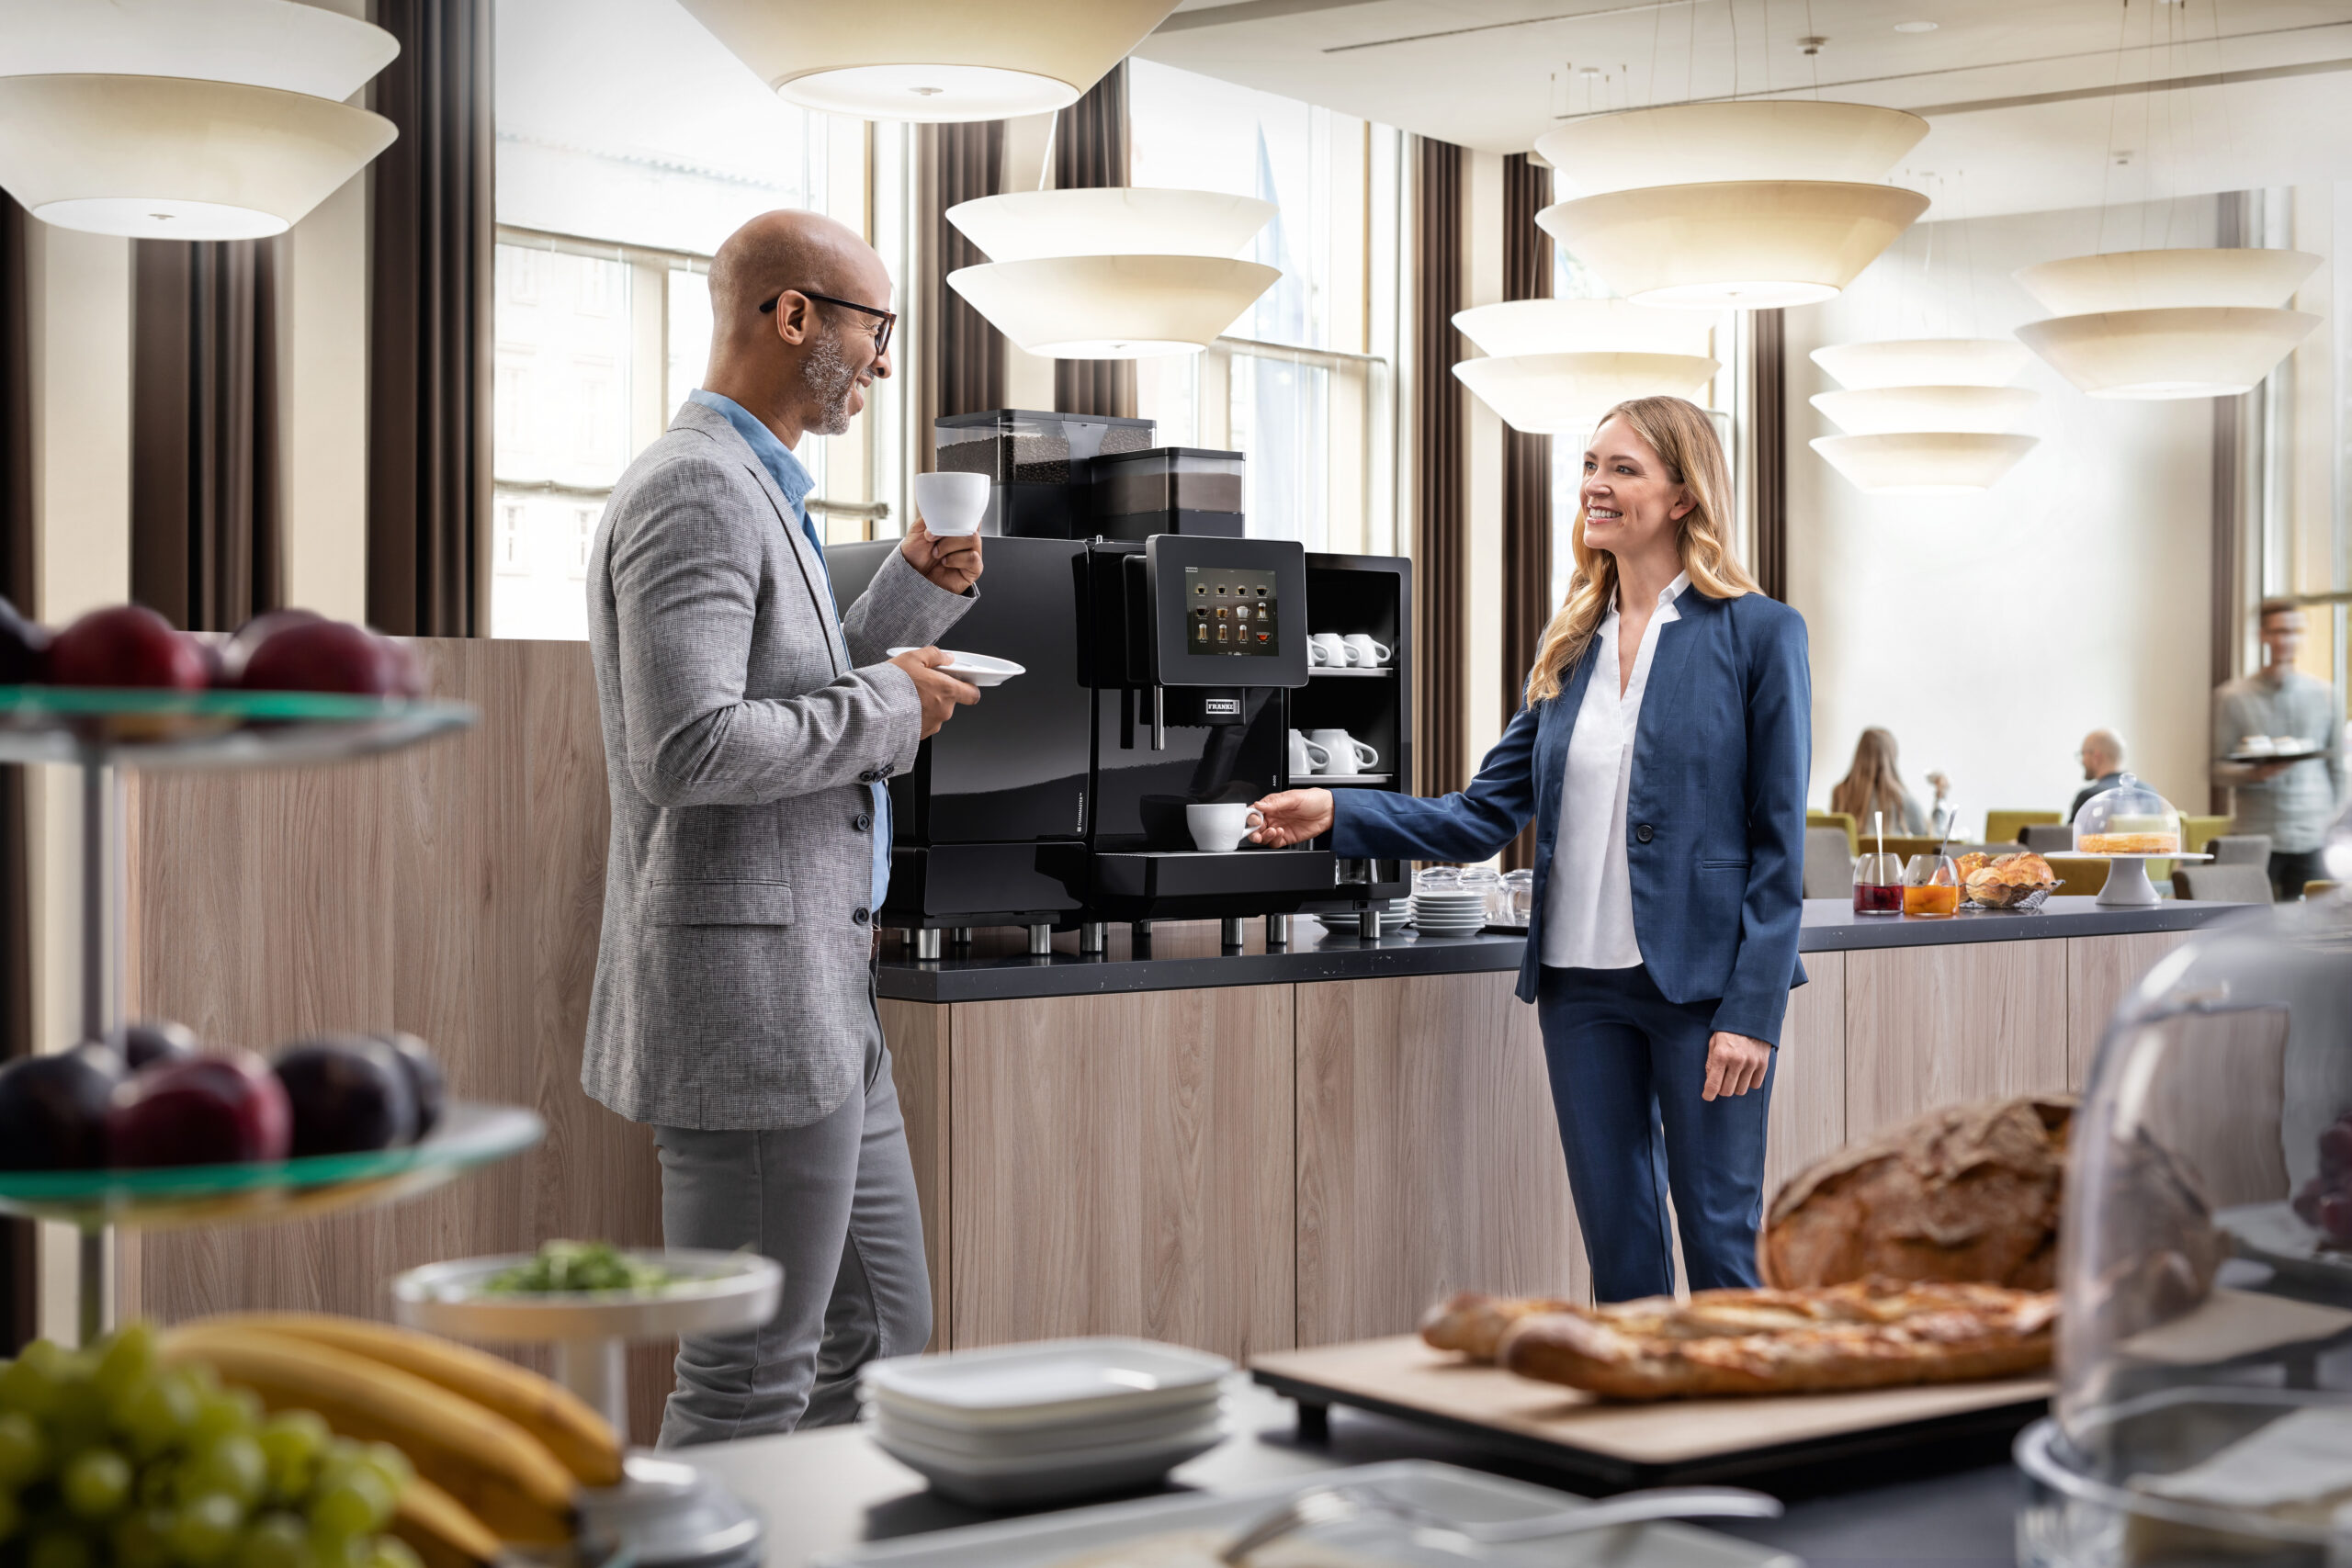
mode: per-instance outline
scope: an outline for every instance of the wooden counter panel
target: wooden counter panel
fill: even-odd
[[[2068,1085],[2078,1093],[2085,1088],[2093,1059],[2110,1016],[2124,997],[2156,963],[2185,942],[2193,932],[2156,932],[2066,940],[2068,983],[2067,1004]]]
[[[926,1348],[942,1351],[949,1347],[953,1184],[950,1160],[951,1008],[881,998],[876,1008],[890,1053],[894,1085],[899,1096],[918,1196],[926,1265],[933,1295],[933,1334]]]
[[[1298,1344],[1305,1347],[1409,1331],[1430,1303],[1457,1289],[1589,1297],[1589,1277],[1570,1195],[1534,1010],[1513,999],[1514,975],[1498,974],[1321,983],[1298,987]]]
[[[954,1348],[1063,1335],[1125,1333],[1183,1343],[1237,1358],[1294,1343],[1293,989],[1285,985],[955,1005],[952,1027],[950,1341]]]
[[[1847,1112],[1846,953],[1822,953],[1804,956],[1810,983],[1792,989],[1777,1055],[1769,1118],[1764,1194],[1768,1206],[1772,1194],[1797,1170],[1845,1145]]]
[[[1846,953],[1847,1139],[1859,1140],[1939,1106],[2037,1091],[2064,1091],[2068,1081],[2067,953],[2063,941],[2012,941]]]

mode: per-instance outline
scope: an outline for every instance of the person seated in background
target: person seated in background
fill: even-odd
[[[2117,786],[2120,781],[2125,751],[2124,744],[2113,731],[2097,729],[2086,734],[2078,750],[2078,760],[2087,783],[2074,798],[2064,819],[2070,824],[2086,804],[2096,795]]]
[[[1861,732],[1849,773],[1830,792],[1830,811],[1851,815],[1859,831],[1866,835],[1872,830],[1873,813],[1883,812],[1885,831],[1911,835],[1927,835],[1932,831],[1928,818],[1904,787],[1897,770],[1897,746],[1890,731],[1875,726]],[[1932,775],[1939,805],[1947,789],[1941,774]]]
[[[2280,902],[2301,899],[2306,883],[2324,877],[2323,852],[2328,829],[2345,800],[2344,709],[2331,685],[2294,669],[2307,630],[2304,611],[2291,600],[2269,599],[2260,605],[2261,670],[2216,688],[2213,699],[2211,781],[2232,789],[2233,834],[2267,833],[2272,848],[2268,867],[2275,896]],[[2232,762],[2256,741],[2289,753],[2288,760]]]

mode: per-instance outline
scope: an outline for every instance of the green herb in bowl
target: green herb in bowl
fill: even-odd
[[[658,1265],[633,1258],[611,1243],[555,1240],[545,1243],[529,1262],[499,1271],[481,1284],[484,1293],[503,1294],[662,1290],[680,1281],[681,1277]]]

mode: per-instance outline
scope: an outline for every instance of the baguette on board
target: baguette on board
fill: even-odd
[[[2028,1373],[2049,1365],[2057,1296],[1982,1284],[1871,1280],[1800,1291],[1724,1290],[1697,1292],[1685,1303],[1666,1297],[1520,1316],[1502,1335],[1497,1359],[1514,1373],[1624,1400],[1789,1394],[1978,1380]]]
[[[1542,1297],[1501,1297],[1473,1292],[1460,1292],[1430,1309],[1422,1321],[1419,1332],[1423,1340],[1434,1348],[1462,1351],[1471,1361],[1494,1362],[1503,1334],[1522,1317],[1541,1314],[1579,1311],[1580,1303],[1564,1299]]]

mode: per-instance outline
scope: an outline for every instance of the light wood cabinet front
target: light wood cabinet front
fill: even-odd
[[[1063,1335],[1127,1333],[1198,1347],[1237,1358],[1294,1343],[1293,987],[1278,985],[956,1005],[952,1027],[950,1337],[954,1348]]]
[[[1853,952],[1846,953],[1847,1140],[1856,1142],[1939,1106],[2038,1091],[2064,1092],[2068,1084],[2066,943],[2063,941],[2015,940]]]

